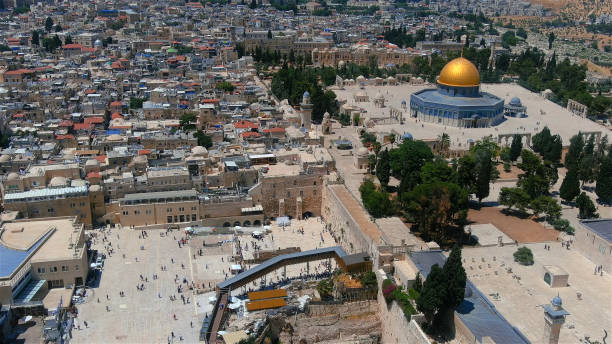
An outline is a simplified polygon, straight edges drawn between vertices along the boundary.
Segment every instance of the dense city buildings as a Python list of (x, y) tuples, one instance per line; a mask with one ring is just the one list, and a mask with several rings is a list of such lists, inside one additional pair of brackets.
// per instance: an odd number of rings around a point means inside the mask
[(149, 343), (480, 343), (602, 343), (611, 331), (612, 206), (612, 126), (612, 49), (610, 5), (604, 1), (475, 1), (469, 0), (404, 2), (357, 0), (333, 3), (322, 1), (67, 1), (0, 0), (0, 342)]

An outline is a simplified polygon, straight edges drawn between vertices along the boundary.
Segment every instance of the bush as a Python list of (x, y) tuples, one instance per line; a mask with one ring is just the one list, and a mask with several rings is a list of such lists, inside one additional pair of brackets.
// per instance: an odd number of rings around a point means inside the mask
[(392, 284), (393, 284), (392, 280), (388, 279), (384, 279), (382, 283), (382, 287), (383, 289), (387, 287)]
[(410, 321), (411, 315), (418, 314), (411, 302), (411, 299), (409, 295), (401, 291), (401, 288), (399, 288), (394, 290), (393, 294), (393, 298), (398, 304), (402, 309), (407, 320)]
[(361, 283), (364, 288), (372, 290), (376, 290), (377, 288), (377, 282), (376, 275), (374, 272), (370, 271), (360, 275), (359, 278)]
[(417, 300), (419, 296), (420, 295), (418, 291), (412, 288), (408, 290), (408, 293), (409, 297), (414, 300)]
[(391, 302), (394, 298), (394, 292), (397, 288), (397, 286), (395, 284), (391, 284), (384, 288), (383, 289), (383, 296), (384, 296), (386, 301), (389, 302)]
[(522, 265), (532, 265), (534, 262), (533, 255), (530, 249), (526, 247), (521, 247), (513, 254), (514, 258), (515, 261)]
[(509, 172), (511, 171), (511, 167), (510, 163), (506, 162), (503, 164), (503, 168), (505, 172)]
[(327, 279), (320, 281), (317, 286), (317, 289), (321, 297), (321, 299), (329, 299), (333, 297), (332, 292), (333, 294), (333, 284), (331, 280)]
[(555, 229), (561, 231), (565, 232), (569, 234), (574, 234), (574, 229), (570, 224), (568, 220), (564, 219), (556, 219), (551, 223)]

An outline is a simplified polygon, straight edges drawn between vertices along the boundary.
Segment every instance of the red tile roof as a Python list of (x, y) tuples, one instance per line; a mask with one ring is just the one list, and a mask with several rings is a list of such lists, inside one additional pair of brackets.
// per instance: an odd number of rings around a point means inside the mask
[(90, 123), (75, 123), (73, 127), (75, 131), (76, 130), (84, 130), (92, 128)]
[(243, 138), (249, 138), (251, 137), (256, 138), (261, 136), (261, 134), (257, 132), (253, 132), (247, 131), (248, 132), (244, 132), (241, 134)]
[(234, 127), (239, 129), (246, 128), (256, 129), (259, 127), (258, 124), (243, 120), (244, 121), (235, 122), (233, 123)]
[(106, 161), (107, 156), (105, 155), (99, 155), (101, 156), (96, 156), (95, 159), (99, 161), (101, 163), (105, 163)]
[(60, 128), (61, 127), (72, 127), (74, 123), (72, 121), (68, 120), (64, 120), (59, 123)]
[(121, 106), (119, 107), (123, 106), (123, 103), (121, 101), (114, 101), (110, 103), (110, 106)]
[(285, 129), (283, 128), (277, 127), (273, 127), (275, 128), (271, 128), (263, 130), (264, 133), (278, 133), (285, 132)]
[(124, 118), (124, 116), (117, 112), (113, 113), (111, 116), (111, 120), (119, 118)]
[(89, 117), (84, 119), (84, 123), (93, 124), (99, 124), (104, 123), (104, 118), (102, 117)]
[(79, 49), (79, 50), (83, 48), (83, 46), (79, 44), (74, 43), (72, 44), (66, 44), (61, 47), (64, 49)]
[(87, 174), (86, 179), (99, 178), (101, 178), (101, 174), (98, 172), (91, 172)]
[(138, 155), (146, 155), (151, 154), (151, 150), (149, 149), (141, 149), (143, 150), (138, 150)]

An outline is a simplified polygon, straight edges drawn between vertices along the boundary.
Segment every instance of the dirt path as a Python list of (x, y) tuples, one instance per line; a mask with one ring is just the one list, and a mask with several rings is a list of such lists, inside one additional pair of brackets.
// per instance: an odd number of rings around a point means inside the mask
[(557, 230), (544, 228), (544, 226), (530, 219), (522, 219), (518, 217), (507, 215), (501, 212), (502, 208), (492, 207), (483, 207), (479, 210), (470, 209), (468, 215), (468, 220), (481, 224), (491, 223), (492, 224), (511, 238), (521, 243), (537, 242), (556, 241), (559, 234)]

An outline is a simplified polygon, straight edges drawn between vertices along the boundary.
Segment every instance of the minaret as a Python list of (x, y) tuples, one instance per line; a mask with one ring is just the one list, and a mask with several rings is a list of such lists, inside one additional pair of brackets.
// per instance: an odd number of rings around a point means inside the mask
[(308, 91), (305, 91), (303, 95), (303, 99), (301, 105), (300, 103), (301, 111), (301, 126), (306, 129), (309, 130), (311, 129), (311, 122), (312, 110), (313, 106), (310, 101), (310, 95)]
[(562, 308), (562, 300), (558, 295), (553, 298), (550, 305), (544, 305), (545, 324), (544, 335), (544, 339), (543, 343), (552, 344), (556, 344), (559, 342), (559, 338), (560, 330), (563, 325), (565, 321), (565, 316), (570, 314)]

